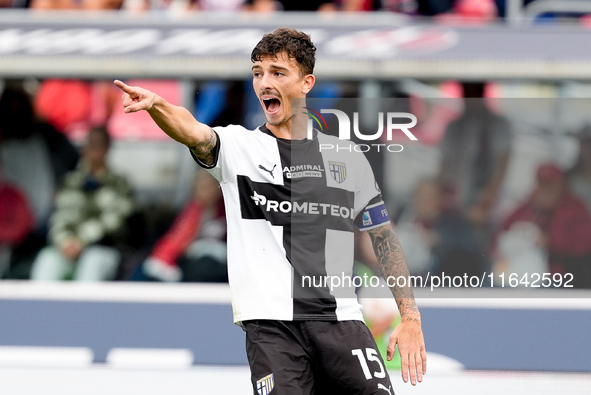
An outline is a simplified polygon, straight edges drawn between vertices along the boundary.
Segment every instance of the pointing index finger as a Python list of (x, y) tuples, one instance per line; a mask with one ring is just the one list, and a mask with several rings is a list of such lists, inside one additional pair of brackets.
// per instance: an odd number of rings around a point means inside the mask
[(116, 80), (115, 79), (114, 84), (126, 93), (131, 94), (133, 89), (121, 81), (120, 80)]

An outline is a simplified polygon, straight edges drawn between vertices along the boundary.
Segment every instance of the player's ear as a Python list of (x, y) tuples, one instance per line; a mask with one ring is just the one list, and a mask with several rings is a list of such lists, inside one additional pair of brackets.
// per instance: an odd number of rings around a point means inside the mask
[(315, 79), (314, 75), (310, 74), (308, 74), (302, 78), (302, 94), (306, 94), (311, 90), (315, 83)]

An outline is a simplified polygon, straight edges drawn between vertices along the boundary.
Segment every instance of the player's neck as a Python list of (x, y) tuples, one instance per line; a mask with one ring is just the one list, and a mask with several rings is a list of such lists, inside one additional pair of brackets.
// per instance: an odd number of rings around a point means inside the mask
[(291, 129), (290, 124), (286, 123), (279, 125), (273, 125), (267, 122), (266, 125), (270, 132), (276, 137), (282, 139), (291, 140), (292, 138), (291, 133)]
[(304, 140), (307, 136), (307, 116), (302, 114), (298, 114), (293, 116), (285, 122), (279, 125), (272, 125), (268, 123), (266, 125), (268, 129), (272, 132), (275, 137), (283, 139), (292, 140)]

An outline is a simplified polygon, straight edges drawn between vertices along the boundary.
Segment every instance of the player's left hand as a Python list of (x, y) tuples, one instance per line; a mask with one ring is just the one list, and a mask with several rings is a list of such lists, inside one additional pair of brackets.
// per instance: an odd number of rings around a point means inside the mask
[(414, 319), (407, 319), (403, 318), (391, 335), (387, 349), (387, 360), (390, 361), (394, 355), (396, 345), (397, 344), (401, 359), (401, 363), (402, 377), (404, 382), (408, 382), (409, 376), (412, 386), (423, 380), (423, 375), (426, 374), (427, 364), (427, 359), (424, 339), (421, 327), (420, 318)]

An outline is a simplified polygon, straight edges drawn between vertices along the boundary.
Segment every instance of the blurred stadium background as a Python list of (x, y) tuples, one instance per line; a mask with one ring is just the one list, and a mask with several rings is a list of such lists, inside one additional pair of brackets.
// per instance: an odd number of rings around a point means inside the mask
[[(461, 82), (486, 82), (485, 101), (512, 122), (511, 158), (493, 218), (503, 218), (531, 193), (538, 164), (551, 161), (564, 169), (572, 168), (580, 153), (580, 132), (591, 123), (591, 0), (421, 1), (338, 1), (332, 7), (354, 12), (252, 12), (232, 10), (243, 2), (165, 1), (86, 2), (0, 1), (0, 12), (0, 89), (20, 85), (34, 98), (49, 81), (65, 88), (36, 107), (49, 116), (64, 110), (60, 131), (79, 147), (94, 124), (105, 123), (114, 141), (109, 159), (112, 167), (130, 178), (149, 238), (159, 232), (189, 197), (195, 165), (184, 148), (165, 137), (144, 114), (124, 115), (110, 85), (115, 78), (160, 92), (168, 101), (189, 107), (200, 120), (214, 124), (240, 123), (253, 127), (263, 124), (250, 91), (250, 51), (263, 34), (280, 26), (292, 26), (310, 33), (318, 48), (316, 73), (321, 99), (394, 97), (422, 115), (417, 144), (404, 143), (404, 155), (383, 155), (375, 170), (393, 212), (410, 203), (418, 180), (436, 175), (441, 157), (440, 145), (447, 123), (461, 112)], [(142, 243), (119, 271), (117, 281), (101, 283), (31, 283), (21, 271), (6, 272), (0, 286), (0, 394), (160, 394), (251, 393), (242, 331), (231, 323), (230, 297), (226, 284), (164, 283), (133, 281), (137, 263), (149, 247)], [(401, 383), (399, 371), (390, 370), (397, 394), (451, 393), (456, 394), (585, 394), (591, 392), (591, 291), (550, 289), (520, 293), (507, 289), (494, 289), (489, 293), (460, 290), (435, 298), (426, 288), (417, 291), (430, 360), (425, 382), (416, 387)], [(28, 153), (0, 141), (3, 161)], [(24, 171), (3, 165), (3, 175), (18, 185)], [(23, 183), (22, 189), (29, 188), (36, 211), (47, 210), (34, 188)], [(70, 117), (68, 110), (78, 107), (83, 115)]]

